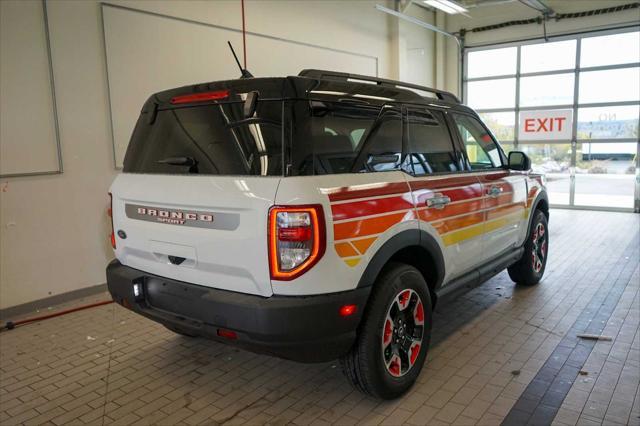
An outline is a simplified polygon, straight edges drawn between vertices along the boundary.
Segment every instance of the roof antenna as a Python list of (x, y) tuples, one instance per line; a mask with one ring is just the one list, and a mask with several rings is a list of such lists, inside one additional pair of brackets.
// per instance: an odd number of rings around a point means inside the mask
[(230, 48), (236, 62), (241, 72), (241, 77), (239, 78), (252, 78), (254, 77), (247, 69), (242, 67), (233, 47), (230, 41), (228, 41), (228, 44)]

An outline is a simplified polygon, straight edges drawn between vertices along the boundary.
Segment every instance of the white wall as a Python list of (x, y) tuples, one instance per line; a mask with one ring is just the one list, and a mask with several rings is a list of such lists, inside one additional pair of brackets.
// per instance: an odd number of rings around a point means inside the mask
[[(513, 20), (533, 18), (540, 14), (517, 1), (500, 5), (478, 7), (469, 9), (470, 18), (461, 15), (447, 16), (446, 29), (450, 32), (456, 32), (463, 28), (469, 29)], [(589, 31), (604, 27), (612, 27), (640, 21), (640, 9), (635, 9), (627, 11), (583, 18), (565, 19), (557, 22), (552, 19), (547, 23), (547, 34), (554, 35), (568, 33)], [(465, 45), (470, 46), (542, 37), (543, 33), (542, 25), (533, 24), (507, 27), (502, 29), (466, 34)], [(577, 12), (615, 6), (630, 3), (630, 0), (547, 0), (546, 3), (557, 12), (562, 13)], [(446, 75), (445, 88), (458, 94), (459, 78), (458, 70), (459, 58), (458, 49), (454, 40), (447, 39)]]
[[(5, 176), (19, 174), (48, 173), (60, 171), (57, 144), (52, 86), (43, 8), (40, 2), (26, 2), (0, 1), (0, 94), (0, 151), (0, 174)], [(35, 151), (39, 152), (38, 157), (30, 154)], [(34, 121), (38, 122), (39, 126), (31, 126)]]
[[(110, 99), (117, 168), (121, 167), (131, 134), (135, 126), (141, 105), (146, 101), (150, 94), (167, 88), (215, 80), (228, 80), (239, 77), (239, 71), (226, 41), (231, 41), (242, 55), (242, 34), (234, 29), (196, 24), (192, 21), (173, 18), (107, 5), (102, 8)], [(247, 44), (255, 54), (250, 55), (251, 71), (254, 75), (266, 77), (298, 74), (301, 69), (309, 68), (326, 69), (374, 76), (378, 75), (378, 57), (364, 55), (360, 50), (349, 52), (343, 50), (329, 49), (308, 43), (302, 44), (297, 40), (269, 37), (250, 32), (247, 36)], [(136, 37), (131, 37), (129, 28), (136, 28)], [(266, 52), (261, 55), (254, 52)]]
[(7, 307), (104, 282), (104, 267), (111, 255), (107, 241), (108, 227), (106, 212), (108, 187), (115, 174), (113, 169), (108, 120), (106, 79), (103, 61), (97, 2), (53, 2), (48, 4), (53, 65), (55, 79), (64, 173), (60, 175), (5, 179), (0, 184), (0, 250), (0, 308)]
[[(400, 38), (398, 48), (400, 50), (399, 65), (399, 80), (431, 87), (435, 85), (434, 63), (435, 47), (435, 34), (415, 24), (402, 20), (399, 23)], [(403, 13), (410, 15), (430, 24), (435, 24), (435, 14), (421, 7), (412, 4)]]
[[(113, 256), (108, 242), (109, 224), (106, 214), (108, 188), (115, 175), (113, 160), (105, 60), (99, 1), (55, 0), (47, 3), (64, 172), (60, 175), (3, 179), (0, 183), (0, 309), (79, 289), (105, 283), (104, 268)], [(398, 25), (396, 19), (375, 10), (374, 5), (379, 2), (393, 8), (392, 1), (359, 0), (349, 1), (312, 1), (246, 1), (247, 28), (251, 31), (351, 51), (359, 51), (378, 58), (380, 77), (397, 78), (401, 73), (428, 85), (433, 79), (433, 62), (429, 59), (433, 48), (433, 37), (428, 31)], [(239, 1), (161, 1), (137, 0), (117, 2), (122, 5), (158, 13), (237, 28), (241, 27)], [(407, 48), (423, 48), (425, 57), (413, 62), (424, 69), (407, 73), (406, 65), (399, 61), (399, 40), (404, 40)], [(251, 58), (269, 52), (256, 52), (248, 45), (248, 66), (251, 70)], [(135, 28), (131, 28), (131, 37), (135, 37)]]

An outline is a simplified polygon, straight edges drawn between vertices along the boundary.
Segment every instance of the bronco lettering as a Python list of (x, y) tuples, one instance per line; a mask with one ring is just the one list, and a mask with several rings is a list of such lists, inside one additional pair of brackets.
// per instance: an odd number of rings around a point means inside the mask
[(212, 214), (206, 213), (200, 213), (166, 210), (152, 209), (144, 207), (138, 207), (136, 211), (138, 215), (157, 217), (157, 222), (176, 224), (184, 224), (187, 220), (194, 221), (213, 222), (214, 218)]

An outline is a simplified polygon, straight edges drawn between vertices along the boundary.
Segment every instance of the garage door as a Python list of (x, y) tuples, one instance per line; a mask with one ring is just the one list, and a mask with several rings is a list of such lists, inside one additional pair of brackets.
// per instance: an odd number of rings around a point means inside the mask
[(637, 27), (554, 38), (547, 42), (541, 40), (466, 49), (463, 83), (465, 102), (477, 110), (502, 143), (506, 151), (521, 150), (530, 154), (534, 170), (547, 175), (550, 201), (553, 205), (616, 210), (640, 210), (638, 173), (640, 96), (640, 32)]

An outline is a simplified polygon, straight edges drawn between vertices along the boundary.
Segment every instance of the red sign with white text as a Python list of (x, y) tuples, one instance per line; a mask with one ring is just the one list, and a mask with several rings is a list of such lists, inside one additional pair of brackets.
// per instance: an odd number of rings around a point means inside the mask
[(544, 140), (571, 140), (573, 121), (572, 110), (548, 110), (544, 111), (521, 111), (519, 117), (519, 128), (518, 137), (521, 141)]

